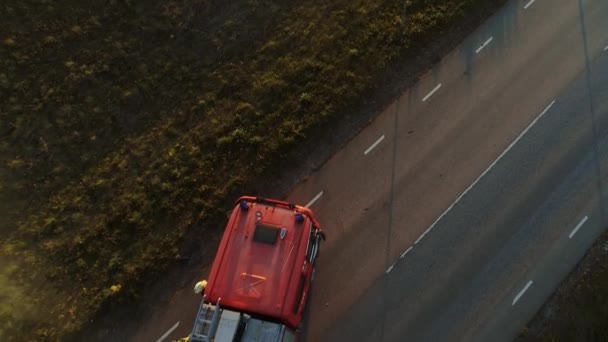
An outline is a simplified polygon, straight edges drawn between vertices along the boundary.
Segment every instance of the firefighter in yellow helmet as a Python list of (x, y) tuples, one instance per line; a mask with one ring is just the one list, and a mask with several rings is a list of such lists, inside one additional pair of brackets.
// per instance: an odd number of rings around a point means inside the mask
[(201, 294), (201, 296), (204, 296), (204, 292), (207, 285), (207, 281), (206, 280), (202, 280), (198, 282), (197, 282), (194, 287), (194, 292), (197, 294)]

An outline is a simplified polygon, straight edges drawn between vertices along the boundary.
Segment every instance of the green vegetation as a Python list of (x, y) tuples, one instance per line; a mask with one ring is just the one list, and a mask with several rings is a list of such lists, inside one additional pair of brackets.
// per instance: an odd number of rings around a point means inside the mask
[(181, 238), (203, 223), (208, 235), (226, 215), (223, 211), (235, 195), (251, 190), (252, 182), (263, 174), (274, 177), (296, 144), (319, 135), (321, 129), (349, 111), (363, 94), (383, 83), (379, 75), (400, 58), (420, 52), (433, 35), (439, 34), (485, 0), (408, 0), (408, 19), (403, 21), (403, 1), (372, 0), (298, 1), (276, 0), (151, 0), (147, 1), (6, 0), (0, 6), (0, 206), (4, 215), (0, 225), (0, 252), (5, 266), (0, 275), (2, 293), (0, 340), (55, 340), (78, 330), (106, 305), (137, 297), (137, 287), (175, 260)]

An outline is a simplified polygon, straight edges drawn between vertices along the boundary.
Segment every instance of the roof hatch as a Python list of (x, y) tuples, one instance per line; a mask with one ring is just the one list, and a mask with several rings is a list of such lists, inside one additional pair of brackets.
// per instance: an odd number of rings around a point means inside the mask
[(280, 229), (277, 227), (261, 224), (256, 224), (254, 233), (253, 238), (254, 241), (271, 245), (275, 244), (279, 235)]

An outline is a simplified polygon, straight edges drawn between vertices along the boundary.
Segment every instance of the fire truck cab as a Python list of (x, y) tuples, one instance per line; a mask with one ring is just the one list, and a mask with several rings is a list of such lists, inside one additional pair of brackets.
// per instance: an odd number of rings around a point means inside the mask
[(325, 236), (310, 209), (282, 201), (245, 196), (238, 199), (229, 219), (217, 252), (189, 340), (194, 341), (239, 342), (262, 342), (297, 341), (310, 286), (314, 276), (315, 261), (319, 255), (320, 244)]

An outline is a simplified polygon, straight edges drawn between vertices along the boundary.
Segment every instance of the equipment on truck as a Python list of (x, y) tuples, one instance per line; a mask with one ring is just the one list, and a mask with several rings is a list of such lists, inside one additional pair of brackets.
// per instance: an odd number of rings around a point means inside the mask
[(321, 240), (325, 240), (325, 236), (310, 209), (282, 201), (245, 196), (238, 199), (226, 227), (207, 281), (198, 282), (194, 290), (203, 296), (189, 340), (193, 342), (266, 342), (297, 341), (311, 283), (314, 278), (314, 267), (319, 254)]

